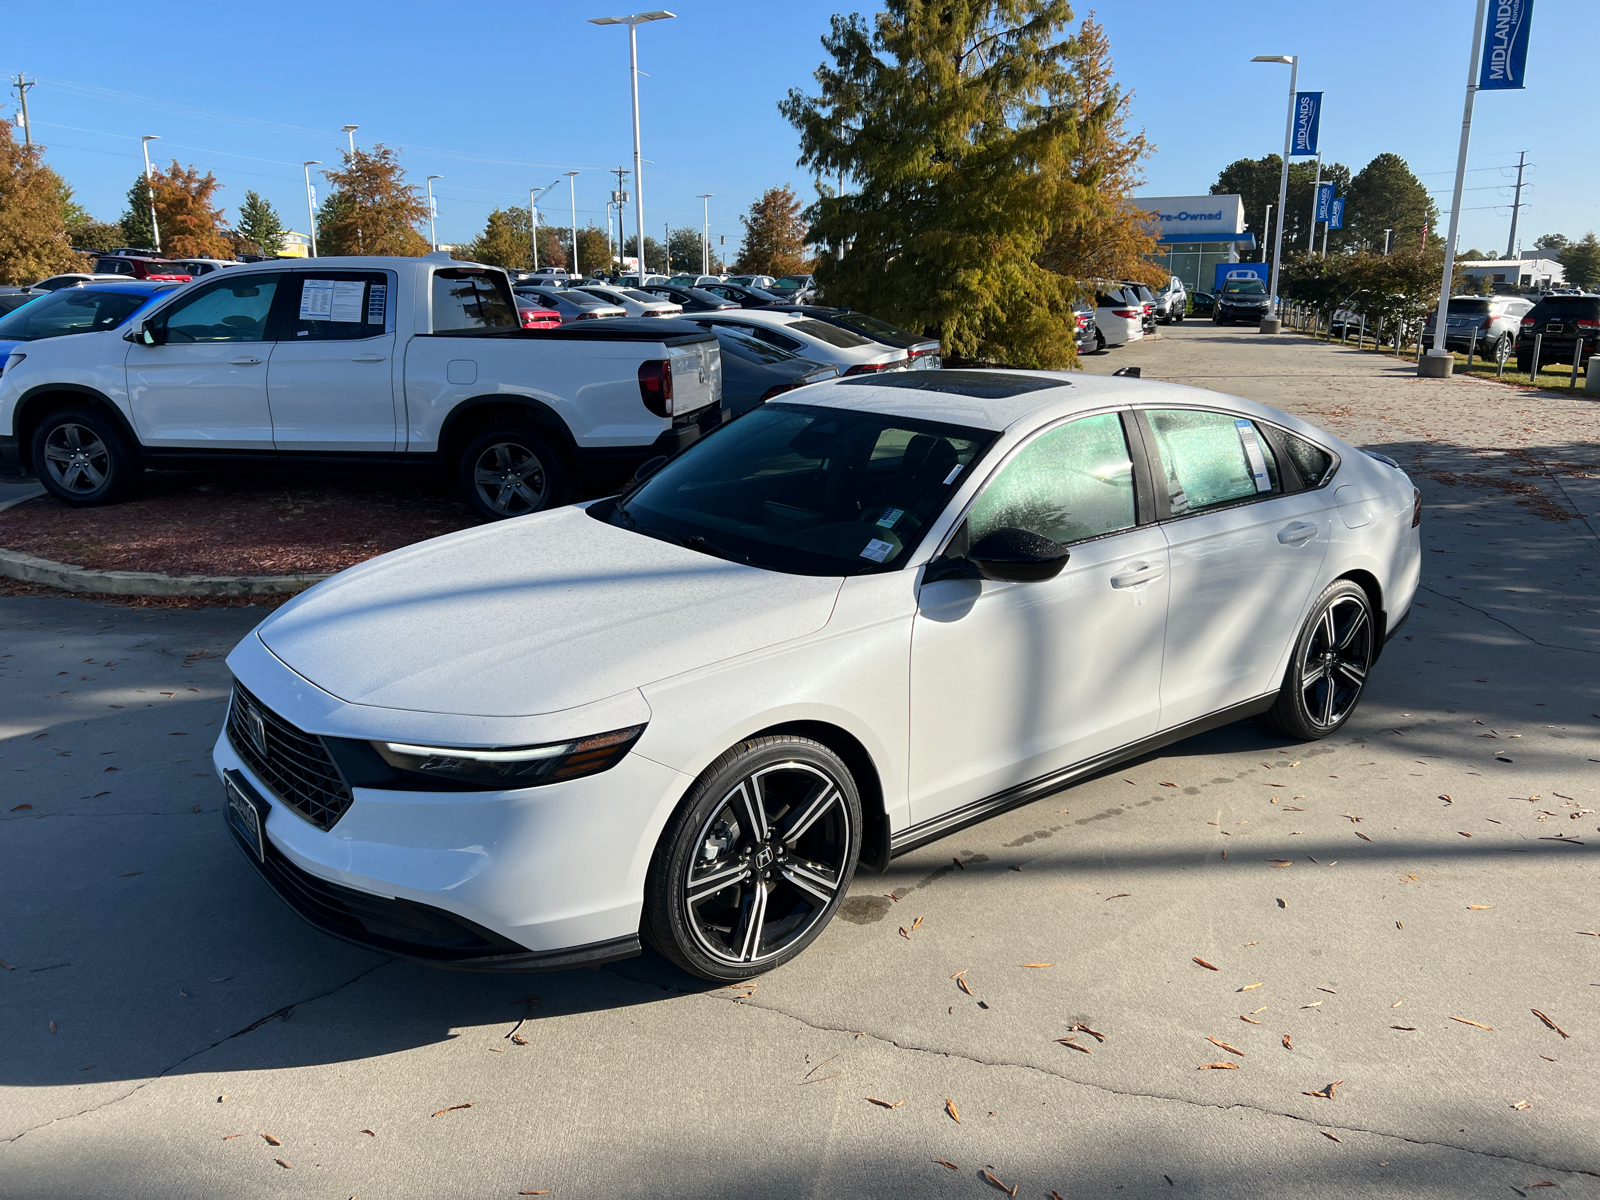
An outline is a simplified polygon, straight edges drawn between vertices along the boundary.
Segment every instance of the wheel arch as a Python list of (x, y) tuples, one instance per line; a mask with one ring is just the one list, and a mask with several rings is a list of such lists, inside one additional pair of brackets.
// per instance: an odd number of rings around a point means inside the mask
[(80, 405), (102, 413), (111, 420), (137, 461), (141, 457), (142, 445), (128, 418), (110, 398), (98, 390), (75, 384), (54, 383), (39, 385), (25, 393), (17, 403), (12, 422), (13, 434), (18, 438), (18, 452), (25, 470), (33, 470), (32, 455), (33, 435), (39, 424), (50, 411), (71, 405)]
[(1374, 663), (1380, 657), (1387, 632), (1388, 615), (1384, 606), (1382, 586), (1376, 576), (1370, 571), (1360, 568), (1348, 569), (1336, 578), (1350, 581), (1361, 587), (1366, 594), (1376, 616), (1377, 627), (1373, 655)]
[(565, 420), (549, 405), (532, 397), (518, 395), (490, 394), (469, 399), (455, 406), (447, 416), (441, 429), (438, 444), (439, 456), (447, 463), (452, 463), (472, 437), (493, 426), (525, 424), (551, 436), (553, 447), (570, 466), (576, 459), (576, 442)]
[(827, 747), (840, 757), (850, 770), (857, 785), (863, 811), (863, 832), (859, 866), (880, 873), (887, 868), (890, 857), (890, 830), (885, 807), (882, 780), (870, 753), (859, 739), (839, 725), (817, 720), (794, 720), (779, 723), (753, 732), (748, 737), (752, 738), (782, 734), (791, 734), (811, 739)]

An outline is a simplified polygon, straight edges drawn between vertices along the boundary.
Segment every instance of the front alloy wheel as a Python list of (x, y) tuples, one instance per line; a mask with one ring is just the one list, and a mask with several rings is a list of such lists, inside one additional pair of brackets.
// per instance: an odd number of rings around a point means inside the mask
[(689, 972), (716, 981), (740, 980), (764, 972), (802, 951), (832, 918), (853, 875), (860, 848), (861, 805), (848, 769), (827, 747), (795, 735), (755, 738), (724, 755), (706, 771), (663, 835), (647, 880), (644, 933), (664, 955)]
[(1266, 715), (1266, 722), (1280, 733), (1301, 740), (1315, 740), (1333, 733), (1348, 719), (1362, 696), (1377, 648), (1377, 634), (1371, 603), (1364, 589), (1346, 579), (1333, 583), (1319, 599), (1298, 639), (1284, 685), (1272, 709)]
[(140, 469), (112, 422), (102, 414), (87, 408), (68, 408), (48, 414), (35, 430), (32, 445), (34, 469), (45, 488), (59, 499), (73, 506), (88, 506), (108, 503), (127, 493), (135, 485)]

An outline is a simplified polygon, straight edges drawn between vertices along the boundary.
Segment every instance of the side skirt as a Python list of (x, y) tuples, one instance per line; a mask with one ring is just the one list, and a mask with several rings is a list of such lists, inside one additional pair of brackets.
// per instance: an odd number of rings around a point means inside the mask
[(1033, 802), (1092, 775), (1171, 744), (1263, 713), (1272, 706), (1279, 693), (1275, 691), (1123, 746), (973, 802), (960, 808), (908, 827), (891, 837), (890, 858), (895, 857), (1002, 812)]

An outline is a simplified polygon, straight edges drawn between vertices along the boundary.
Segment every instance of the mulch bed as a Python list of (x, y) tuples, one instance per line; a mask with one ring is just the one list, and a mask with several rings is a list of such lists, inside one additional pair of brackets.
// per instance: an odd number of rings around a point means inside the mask
[(150, 473), (140, 496), (116, 505), (76, 509), (45, 495), (0, 513), (0, 547), (89, 569), (145, 571), (174, 575), (279, 575), (332, 573), (393, 549), (481, 523), (449, 482), (273, 474), (234, 476), (182, 473)]

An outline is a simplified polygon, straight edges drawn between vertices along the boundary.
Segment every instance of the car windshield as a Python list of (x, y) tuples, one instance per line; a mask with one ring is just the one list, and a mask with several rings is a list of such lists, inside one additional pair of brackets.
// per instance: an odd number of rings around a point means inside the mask
[(1448, 309), (1448, 314), (1461, 315), (1488, 315), (1491, 311), (1491, 302), (1487, 299), (1458, 298), (1449, 300)]
[(842, 328), (812, 318), (804, 318), (786, 324), (785, 328), (808, 335), (833, 346), (843, 348), (855, 348), (872, 344), (870, 339)]
[(1222, 288), (1223, 294), (1258, 295), (1264, 295), (1266, 291), (1265, 285), (1257, 279), (1227, 281)]
[(0, 319), (0, 340), (28, 341), (64, 335), (114, 329), (150, 299), (149, 294), (130, 294), (70, 287), (41, 297)]
[(618, 501), (596, 504), (590, 513), (617, 526), (764, 569), (800, 575), (841, 576), (892, 570), (902, 566), (944, 507), (961, 478), (999, 436), (993, 432), (890, 415), (794, 404), (767, 403), (696, 444)]

